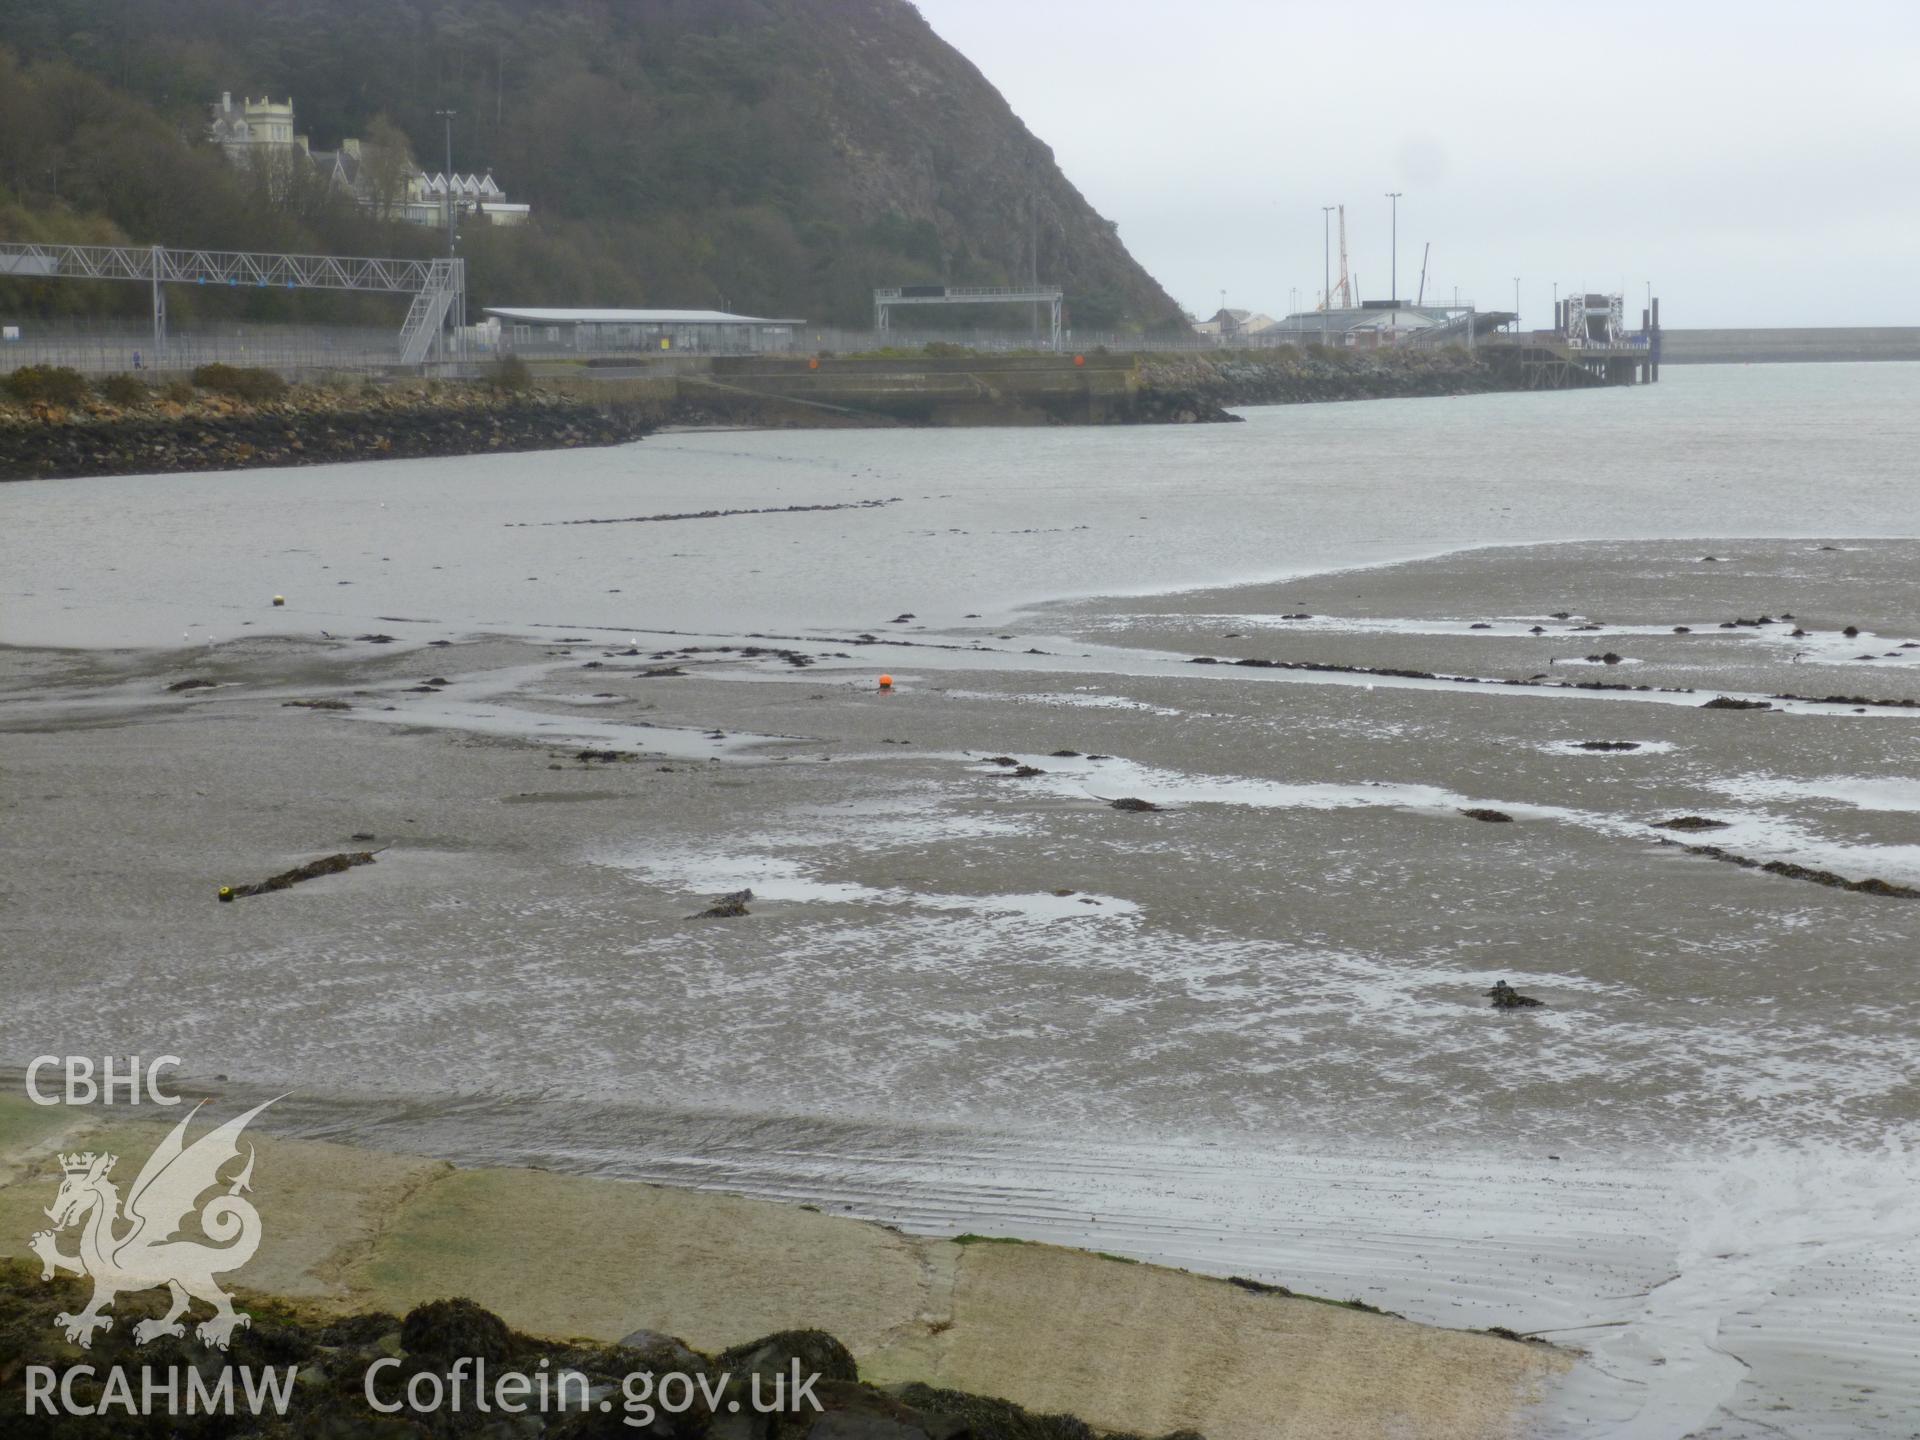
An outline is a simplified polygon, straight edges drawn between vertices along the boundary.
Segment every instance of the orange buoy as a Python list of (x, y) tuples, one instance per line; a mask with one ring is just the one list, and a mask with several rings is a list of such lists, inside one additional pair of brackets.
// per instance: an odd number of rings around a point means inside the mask
[(1083, 367), (1085, 364), (1085, 356), (1082, 354), (1076, 354), (1074, 357), (1074, 364), (1078, 367)]
[(819, 362), (818, 358), (810, 358), (808, 362), (809, 368), (815, 370), (819, 369)]
[(893, 688), (893, 677), (889, 674), (884, 674), (879, 677), (878, 684), (880, 689), (885, 690), (889, 690)]

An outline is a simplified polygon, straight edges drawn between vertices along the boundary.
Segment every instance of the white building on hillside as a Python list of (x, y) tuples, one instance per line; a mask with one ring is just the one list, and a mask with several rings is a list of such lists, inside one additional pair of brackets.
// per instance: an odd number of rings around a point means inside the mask
[(445, 225), (449, 188), (462, 215), (483, 214), (492, 223), (500, 225), (523, 225), (530, 219), (531, 205), (510, 202), (491, 174), (448, 177), (440, 172), (432, 175), (416, 171), (408, 177), (406, 201), (397, 214), (411, 222), (424, 225)]
[(277, 103), (266, 97), (256, 100), (244, 97), (239, 107), (233, 103), (230, 92), (223, 92), (221, 102), (212, 108), (211, 136), (234, 161), (243, 160), (254, 147), (279, 147), (307, 149), (306, 137), (295, 134), (294, 102), (290, 96), (285, 103)]
[(297, 163), (309, 166), (330, 185), (352, 195), (362, 208), (378, 210), (393, 218), (428, 227), (446, 226), (450, 196), (462, 222), (481, 216), (489, 223), (510, 226), (527, 224), (532, 211), (529, 204), (511, 202), (491, 174), (428, 174), (406, 159), (400, 187), (382, 187), (370, 162), (370, 153), (359, 138), (344, 138), (336, 151), (314, 151), (306, 135), (298, 133), (292, 96), (284, 102), (244, 97), (237, 106), (227, 91), (213, 108), (209, 135), (235, 165), (264, 168), (276, 196), (284, 195), (293, 182), (285, 167)]

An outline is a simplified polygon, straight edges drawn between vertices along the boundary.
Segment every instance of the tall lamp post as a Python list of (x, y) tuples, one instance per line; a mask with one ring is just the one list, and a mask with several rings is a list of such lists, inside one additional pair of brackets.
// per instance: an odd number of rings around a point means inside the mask
[(446, 167), (445, 173), (447, 204), (447, 232), (448, 254), (450, 258), (454, 255), (456, 246), (455, 217), (456, 213), (451, 156), (451, 121), (458, 113), (451, 109), (435, 110), (436, 115), (445, 121)]
[(1323, 211), (1323, 286), (1321, 310), (1322, 316), (1322, 344), (1325, 344), (1327, 337), (1327, 313), (1331, 306), (1330, 255), (1330, 217), (1336, 206), (1329, 205), (1321, 207)]
[(1390, 298), (1397, 308), (1397, 201), (1404, 192), (1387, 192), (1392, 206), (1392, 213), (1390, 277)]
[(1521, 289), (1521, 277), (1515, 277), (1515, 309), (1514, 328), (1516, 335), (1520, 329)]

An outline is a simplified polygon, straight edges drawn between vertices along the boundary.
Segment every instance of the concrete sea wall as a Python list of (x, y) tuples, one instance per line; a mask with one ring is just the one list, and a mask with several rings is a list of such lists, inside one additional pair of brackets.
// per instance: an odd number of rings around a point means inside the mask
[(1669, 364), (1710, 363), (1772, 363), (1828, 361), (1920, 360), (1920, 327), (1831, 327), (1825, 328), (1733, 329), (1669, 329), (1662, 332), (1662, 362)]

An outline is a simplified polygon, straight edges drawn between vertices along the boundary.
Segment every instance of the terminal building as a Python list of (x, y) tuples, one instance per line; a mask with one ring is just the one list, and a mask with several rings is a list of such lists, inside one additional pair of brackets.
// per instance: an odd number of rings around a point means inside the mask
[(1271, 324), (1249, 339), (1258, 345), (1323, 343), (1335, 347), (1365, 349), (1403, 345), (1442, 345), (1466, 342), (1469, 336), (1480, 337), (1511, 323), (1515, 318), (1511, 312), (1477, 311), (1467, 307), (1419, 305), (1404, 301), (1372, 300), (1353, 306), (1294, 313)]
[(487, 332), (475, 337), (483, 347), (524, 354), (593, 354), (682, 352), (730, 354), (789, 351), (793, 348), (796, 333), (808, 323), (802, 319), (753, 317), (712, 310), (673, 309), (485, 307), (488, 323), (475, 329)]

